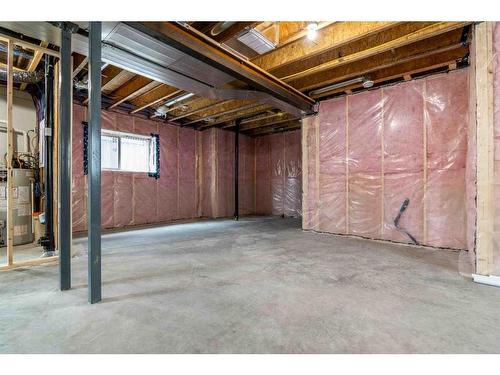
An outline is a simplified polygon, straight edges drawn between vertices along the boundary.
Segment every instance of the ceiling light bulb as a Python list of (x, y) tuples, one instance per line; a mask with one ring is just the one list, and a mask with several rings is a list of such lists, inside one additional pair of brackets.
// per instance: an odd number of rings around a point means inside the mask
[(312, 41), (316, 39), (317, 35), (318, 25), (316, 22), (312, 22), (307, 25), (307, 38)]
[(369, 88), (373, 87), (374, 83), (374, 81), (369, 78), (364, 78), (363, 81), (362, 86), (365, 88)]

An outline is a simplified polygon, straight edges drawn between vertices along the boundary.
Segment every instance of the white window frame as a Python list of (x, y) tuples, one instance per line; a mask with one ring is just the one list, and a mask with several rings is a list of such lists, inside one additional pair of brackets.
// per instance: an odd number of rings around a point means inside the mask
[[(156, 154), (156, 138), (152, 136), (148, 136), (139, 134), (123, 132), (114, 130), (102, 129), (101, 132), (101, 136), (105, 136), (114, 137), (118, 138), (118, 168), (100, 168), (104, 171), (109, 171), (131, 173), (156, 173), (156, 167), (158, 162)], [(143, 139), (149, 141), (149, 155), (154, 155), (154, 159), (152, 163), (148, 160), (148, 164), (152, 164), (151, 170), (146, 171), (142, 170), (126, 170), (122, 169), (121, 162), (122, 159), (121, 154), (122, 145), (121, 147), (121, 138), (127, 138), (125, 137)]]

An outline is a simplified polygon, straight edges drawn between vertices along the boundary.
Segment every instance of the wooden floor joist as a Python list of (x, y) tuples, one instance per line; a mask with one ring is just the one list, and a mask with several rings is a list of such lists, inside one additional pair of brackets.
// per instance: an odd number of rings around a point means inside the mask
[(162, 85), (152, 92), (144, 94), (134, 99), (136, 100), (131, 103), (135, 105), (139, 102), (145, 103), (140, 105), (129, 113), (133, 114), (136, 113), (167, 100), (179, 95), (185, 91), (176, 89), (166, 85)]
[(318, 55), (328, 50), (341, 46), (368, 36), (380, 33), (392, 27), (396, 26), (399, 22), (362, 22), (348, 21), (346, 22), (337, 22), (318, 31), (317, 39), (312, 43), (305, 38), (302, 38), (261, 56), (256, 57), (252, 62), (262, 68), (271, 72), (280, 67), (294, 62), (303, 59), (307, 56)]
[(413, 43), (463, 27), (469, 24), (469, 22), (439, 22), (410, 34), (391, 41), (347, 56), (343, 56), (338, 58), (294, 74), (289, 75), (281, 78), (287, 82), (288, 82), (316, 73), (363, 59)]
[[(44, 54), (42, 51), (38, 50), (36, 52), (35, 50), (33, 57), (30, 61), (28, 66), (26, 70), (29, 72), (34, 72), (38, 66)], [(25, 90), (25, 89), (27, 85), (26, 83), (22, 83), (20, 86), (21, 91)], [(44, 48), (48, 46), (47, 42), (42, 41), (39, 46), (44, 47)]]
[(112, 109), (125, 102), (131, 99), (149, 91), (162, 84), (142, 76), (136, 76), (129, 82), (118, 89), (111, 95), (119, 98), (108, 107), (108, 109)]
[(301, 78), (293, 82), (294, 86), (302, 91), (306, 91), (325, 86), (333, 83), (347, 80), (351, 78), (365, 75), (373, 71), (413, 61), (417, 59), (458, 48), (463, 47), (461, 40), (462, 30), (457, 30), (429, 39), (421, 41), (373, 56), (345, 65), (340, 66)]

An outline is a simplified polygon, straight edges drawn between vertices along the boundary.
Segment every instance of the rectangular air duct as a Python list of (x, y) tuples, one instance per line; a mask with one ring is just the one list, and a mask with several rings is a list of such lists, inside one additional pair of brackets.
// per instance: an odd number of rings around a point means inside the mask
[(258, 53), (263, 54), (269, 51), (274, 49), (276, 46), (270, 41), (262, 34), (258, 31), (254, 29), (250, 29), (245, 32), (236, 38), (244, 44)]

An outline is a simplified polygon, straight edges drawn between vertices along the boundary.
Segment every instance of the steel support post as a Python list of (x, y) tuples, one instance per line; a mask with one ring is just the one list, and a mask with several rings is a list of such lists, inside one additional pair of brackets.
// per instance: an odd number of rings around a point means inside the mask
[(88, 108), (89, 122), (88, 153), (89, 157), (88, 166), (88, 299), (90, 303), (95, 303), (101, 301), (101, 33), (102, 27), (101, 22), (90, 22), (89, 33), (89, 103)]
[(71, 288), (71, 247), (72, 243), (71, 222), (71, 191), (72, 187), (71, 170), (72, 157), (71, 148), (72, 102), (72, 72), (71, 45), (72, 33), (70, 28), (63, 26), (61, 31), (60, 68), (60, 95), (58, 147), (59, 155), (58, 171), (59, 179), (59, 184), (58, 188), (59, 194), (59, 218), (58, 235), (59, 257), (60, 289), (67, 290)]
[(235, 152), (234, 159), (235, 157), (234, 164), (234, 185), (235, 195), (234, 193), (235, 200), (234, 205), (235, 209), (234, 214), (234, 219), (239, 221), (239, 140), (240, 126), (241, 120), (237, 119), (235, 123)]

